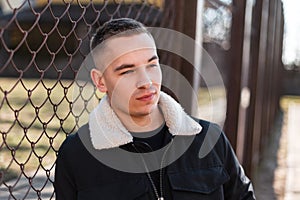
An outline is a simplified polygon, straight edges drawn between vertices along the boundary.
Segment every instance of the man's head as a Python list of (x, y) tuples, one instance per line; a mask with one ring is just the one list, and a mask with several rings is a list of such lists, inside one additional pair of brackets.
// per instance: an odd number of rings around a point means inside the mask
[(148, 30), (146, 28), (143, 24), (135, 20), (128, 18), (119, 18), (121, 19), (116, 19), (109, 21), (105, 23), (100, 27), (98, 28), (91, 41), (91, 48), (94, 49), (103, 42), (108, 39), (114, 36), (119, 37), (123, 35), (132, 35), (140, 33), (146, 33), (151, 37), (152, 37)]
[(98, 29), (91, 43), (93, 50), (92, 54), (97, 68), (91, 71), (91, 76), (94, 83), (101, 92), (107, 93), (112, 107), (118, 115), (130, 115), (136, 117), (150, 114), (157, 106), (161, 84), (161, 70), (159, 64), (155, 43), (151, 35), (141, 23), (131, 19), (123, 18), (124, 19), (111, 20)]

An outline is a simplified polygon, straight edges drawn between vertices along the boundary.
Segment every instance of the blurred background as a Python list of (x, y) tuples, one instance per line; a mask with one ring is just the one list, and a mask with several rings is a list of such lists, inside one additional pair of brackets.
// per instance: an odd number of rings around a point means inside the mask
[[(218, 123), (224, 130), (248, 176), (252, 179), (258, 199), (300, 199), (300, 156), (296, 155), (300, 149), (296, 143), (300, 138), (300, 42), (298, 34), (300, 30), (300, 1), (290, 0), (139, 0), (0, 0), (0, 199), (55, 199), (52, 185), (57, 152), (59, 147), (67, 135), (77, 130), (79, 126), (87, 122), (88, 115), (97, 103), (103, 94), (98, 93), (91, 83), (77, 76), (81, 70), (88, 72), (87, 68), (82, 64), (90, 50), (89, 41), (95, 29), (110, 19), (124, 17), (133, 18), (151, 27), (161, 27), (177, 31), (188, 36), (194, 40), (195, 44), (188, 47), (194, 62), (188, 62), (187, 59), (161, 48), (159, 52), (161, 64), (170, 66), (184, 77), (191, 86), (191, 92), (181, 87), (181, 83), (166, 71), (164, 75), (164, 90), (176, 95), (187, 112), (195, 116)], [(185, 51), (184, 40), (172, 41), (181, 51)], [(189, 98), (197, 90), (197, 99)], [(202, 45), (203, 50), (199, 51), (196, 44)]]

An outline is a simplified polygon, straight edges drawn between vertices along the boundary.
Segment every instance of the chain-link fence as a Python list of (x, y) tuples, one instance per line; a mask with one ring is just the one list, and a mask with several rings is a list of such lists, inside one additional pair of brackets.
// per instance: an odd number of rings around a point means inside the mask
[(86, 119), (87, 115), (91, 110), (90, 105), (92, 101), (101, 98), (91, 84), (74, 81), (81, 63), (89, 52), (89, 41), (95, 29), (105, 22), (114, 18), (127, 17), (136, 19), (149, 26), (172, 27), (174, 23), (174, 1), (154, 0), (96, 0), (92, 1), (86, 0), (18, 0), (2, 0), (0, 10), (0, 199), (54, 199), (53, 183), (54, 169), (57, 152), (60, 145), (67, 135), (75, 131)]
[[(64, 139), (81, 125), (87, 121), (88, 114), (101, 97), (91, 83), (75, 80), (81, 65), (90, 50), (89, 41), (95, 29), (110, 19), (124, 17), (134, 18), (150, 26), (171, 28), (195, 38), (197, 0), (186, 1), (180, 0), (0, 0), (0, 199), (54, 199), (53, 180), (55, 162), (58, 149)], [(265, 144), (278, 107), (280, 82), (282, 74), (281, 57), (283, 34), (283, 12), (281, 0), (267, 1), (213, 0), (204, 0), (202, 13), (203, 17), (202, 32), (204, 47), (212, 57), (221, 71), (226, 86), (228, 100), (225, 130), (245, 168), (246, 172), (252, 172), (259, 161), (260, 146)], [(190, 82), (193, 78), (193, 69), (177, 56), (160, 51), (160, 63), (171, 66), (186, 76)], [(241, 97), (247, 103), (245, 108), (240, 103)]]

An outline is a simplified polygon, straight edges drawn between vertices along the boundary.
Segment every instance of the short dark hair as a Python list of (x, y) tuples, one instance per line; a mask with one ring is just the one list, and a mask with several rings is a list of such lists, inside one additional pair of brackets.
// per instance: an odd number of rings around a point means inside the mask
[(106, 22), (101, 26), (97, 29), (91, 41), (91, 49), (93, 49), (107, 39), (113, 36), (124, 33), (127, 35), (131, 35), (141, 33), (146, 33), (150, 35), (151, 35), (149, 32), (143, 24), (133, 19), (127, 18), (120, 18), (118, 19), (114, 19)]

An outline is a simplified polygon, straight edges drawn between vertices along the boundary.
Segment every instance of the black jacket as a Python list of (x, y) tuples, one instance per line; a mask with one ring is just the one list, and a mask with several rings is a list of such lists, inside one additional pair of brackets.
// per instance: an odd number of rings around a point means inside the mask
[[(197, 120), (202, 127), (201, 132), (194, 136), (173, 136), (166, 130), (165, 144), (173, 144), (167, 149), (168, 153), (164, 157), (166, 163), (181, 149), (187, 148), (180, 157), (170, 164), (164, 167), (159, 173), (162, 174), (162, 188), (165, 200), (193, 200), (199, 199), (203, 200), (207, 199), (214, 200), (228, 199), (237, 200), (244, 199), (246, 200), (255, 199), (251, 182), (245, 175), (224, 133), (220, 130), (218, 126), (205, 121)], [(131, 200), (136, 199), (149, 200), (153, 200), (157, 199), (147, 173), (135, 173), (120, 171), (112, 168), (99, 160), (101, 156), (109, 156), (109, 159), (117, 162), (130, 163), (135, 161), (127, 158), (125, 161), (118, 157), (116, 149), (121, 148), (114, 148), (103, 150), (97, 150), (90, 148), (92, 145), (90, 139), (88, 125), (84, 125), (76, 134), (69, 135), (59, 150), (59, 152), (56, 164), (55, 183), (56, 200)], [(145, 148), (146, 144), (142, 145), (132, 142), (121, 146), (122, 150), (137, 152), (145, 152)], [(142, 162), (136, 164), (143, 167)]]

